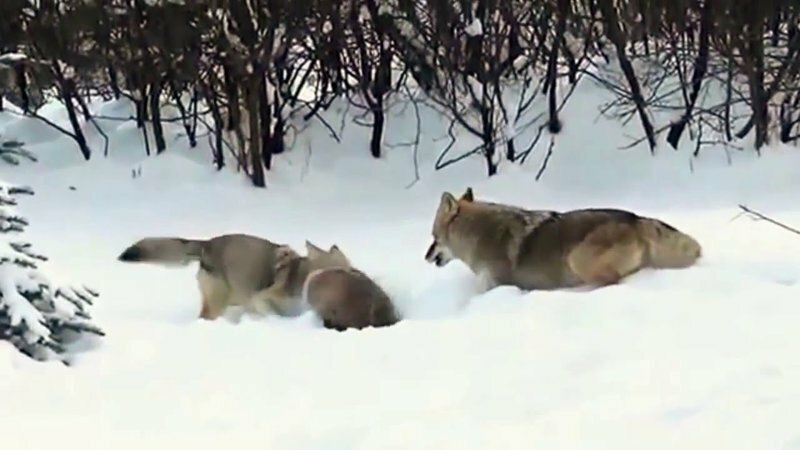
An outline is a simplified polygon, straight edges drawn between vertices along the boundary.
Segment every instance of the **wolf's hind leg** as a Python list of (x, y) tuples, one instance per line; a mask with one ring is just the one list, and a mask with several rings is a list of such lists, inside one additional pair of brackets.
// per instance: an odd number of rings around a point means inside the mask
[(569, 253), (567, 260), (568, 264), (574, 273), (586, 284), (603, 286), (617, 283), (623, 278), (639, 270), (643, 264), (645, 247), (632, 226), (621, 223), (609, 223), (599, 227), (587, 235), (584, 240)]
[(227, 305), (227, 298), (229, 294), (229, 289), (225, 281), (214, 276), (201, 268), (196, 275), (202, 298), (202, 308), (200, 314), (200, 318), (207, 320), (214, 320), (221, 316)]

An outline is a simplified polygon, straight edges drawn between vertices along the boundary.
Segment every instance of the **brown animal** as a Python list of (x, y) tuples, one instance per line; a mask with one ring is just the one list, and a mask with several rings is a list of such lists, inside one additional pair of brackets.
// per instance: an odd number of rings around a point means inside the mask
[(260, 310), (277, 309), (283, 316), (294, 316), (303, 312), (307, 306), (303, 304), (305, 283), (312, 274), (325, 269), (350, 268), (352, 264), (338, 246), (334, 244), (327, 251), (306, 240), (307, 256), (301, 256), (288, 245), (282, 245), (276, 248), (273, 268), (274, 278), (271, 285), (254, 294), (251, 301)]
[(389, 296), (382, 288), (369, 277), (358, 269), (352, 268), (335, 268), (322, 270), (312, 274), (307, 281), (305, 297), (309, 305), (322, 321), (325, 327), (342, 331), (348, 328), (382, 327), (393, 325), (400, 320)]
[(459, 200), (447, 192), (443, 193), (432, 226), (433, 241), (424, 255), (427, 261), (441, 267), (456, 259), (463, 261), (473, 272), (484, 278), (488, 288), (499, 285), (512, 285), (527, 290), (545, 290), (583, 286), (602, 286), (617, 283), (625, 277), (643, 268), (684, 268), (693, 265), (701, 256), (701, 247), (695, 239), (662, 221), (619, 209), (581, 209), (564, 212), (531, 210), (495, 203), (476, 201), (472, 189), (468, 188)]
[[(298, 295), (292, 296), (280, 290), (266, 290), (276, 282), (275, 266), (281, 249), (286, 246), (255, 236), (244, 234), (226, 234), (202, 240), (168, 237), (148, 237), (140, 240), (125, 249), (118, 257), (119, 261), (157, 264), (165, 266), (186, 265), (193, 261), (199, 261), (197, 280), (202, 299), (201, 319), (214, 320), (221, 316), (229, 306), (242, 306), (246, 311), (261, 315), (273, 313), (282, 316), (296, 316), (304, 311)], [(349, 265), (347, 260), (334, 244), (329, 253), (314, 259), (315, 268)], [(307, 247), (321, 251), (310, 242), (306, 242)], [(301, 270), (307, 270), (305, 262)]]
[[(352, 266), (336, 246), (332, 247), (328, 252), (314, 246), (307, 246), (308, 253), (305, 257), (298, 254), (288, 246), (279, 248), (275, 271), (276, 282), (257, 297), (266, 298), (292, 296), (302, 297), (310, 309), (320, 318), (324, 327), (341, 331), (350, 328), (360, 329), (371, 326), (378, 327), (393, 325), (399, 318), (388, 294), (366, 274)], [(332, 253), (341, 255), (332, 258)]]

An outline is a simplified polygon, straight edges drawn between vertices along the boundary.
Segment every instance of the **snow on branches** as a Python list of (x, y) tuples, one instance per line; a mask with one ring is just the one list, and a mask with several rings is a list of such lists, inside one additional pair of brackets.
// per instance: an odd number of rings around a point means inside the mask
[(36, 360), (59, 359), (67, 364), (69, 355), (68, 345), (89, 334), (103, 336), (104, 332), (92, 323), (88, 309), (99, 294), (86, 287), (63, 286), (53, 282), (38, 266), (39, 262), (48, 260), (45, 256), (35, 252), (30, 243), (17, 241), (13, 238), (25, 231), (28, 221), (16, 211), (16, 196), (23, 194), (32, 195), (33, 191), (29, 187), (11, 185), (0, 181), (0, 233), (4, 233), (0, 241), (0, 340), (9, 342), (22, 353)]

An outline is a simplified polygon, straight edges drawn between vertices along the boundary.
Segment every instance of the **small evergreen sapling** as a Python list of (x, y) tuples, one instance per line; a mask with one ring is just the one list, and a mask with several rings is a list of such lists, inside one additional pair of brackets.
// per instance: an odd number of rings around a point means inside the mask
[(16, 196), (22, 194), (32, 195), (33, 191), (27, 187), (13, 186), (0, 181), (0, 341), (8, 341), (22, 353), (36, 360), (58, 359), (67, 364), (69, 355), (67, 345), (89, 334), (103, 336), (104, 332), (92, 323), (87, 309), (99, 294), (90, 289), (55, 285), (36, 264), (41, 261), (47, 261), (46, 257), (33, 251), (31, 244), (14, 240), (12, 236), (22, 234), (29, 222), (16, 212)]
[(33, 162), (39, 161), (33, 153), (25, 149), (23, 143), (15, 140), (3, 141), (0, 144), (0, 159), (9, 164), (16, 166), (20, 164), (20, 158), (23, 158)]

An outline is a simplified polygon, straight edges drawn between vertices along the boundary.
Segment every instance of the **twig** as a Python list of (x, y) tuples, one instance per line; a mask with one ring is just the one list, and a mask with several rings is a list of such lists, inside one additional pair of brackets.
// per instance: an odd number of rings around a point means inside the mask
[(437, 159), (435, 167), (439, 171), (441, 162), (447, 154), (452, 148), (455, 145), (457, 137), (454, 134), (454, 128), (456, 124), (456, 120), (451, 120), (450, 124), (447, 130), (447, 134), (450, 138), (450, 142), (448, 144), (442, 152)]
[(800, 235), (800, 230), (797, 229), (784, 224), (760, 213), (749, 208), (743, 205), (739, 204), (739, 208), (743, 210), (744, 212), (753, 216), (758, 219), (767, 221), (786, 230), (795, 234)]
[(328, 131), (330, 135), (337, 143), (341, 143), (340, 137), (330, 124), (319, 112), (320, 111), (313, 110), (310, 116), (306, 117), (304, 115), (304, 122), (308, 122), (312, 117), (316, 118)]
[(94, 116), (90, 116), (89, 121), (100, 135), (103, 139), (104, 143), (104, 156), (108, 158), (109, 152), (109, 137), (98, 123)]
[(306, 147), (307, 151), (303, 167), (301, 168), (300, 179), (301, 183), (303, 181), (309, 170), (310, 166), (310, 161), (312, 154), (312, 149), (310, 141), (306, 141)]
[(415, 178), (405, 188), (410, 188), (420, 180), (418, 156), (419, 144), (420, 144), (421, 124), (420, 110), (416, 100), (407, 85), (405, 88), (411, 100), (409, 103), (413, 105), (415, 114), (416, 124), (416, 130), (415, 137), (412, 143), (413, 147), (412, 155), (414, 167), (414, 172)]
[(525, 161), (532, 152), (534, 148), (538, 143), (542, 135), (545, 128), (546, 128), (546, 124), (545, 124), (538, 127), (536, 136), (531, 140), (529, 144), (524, 151), (520, 153), (516, 156), (515, 160), (519, 160), (521, 165), (525, 163)]
[[(618, 147), (619, 150), (629, 150), (637, 146), (648, 139), (646, 135), (632, 141), (629, 144)], [(671, 126), (671, 122), (667, 124), (659, 127), (655, 129), (654, 136), (658, 136), (665, 131)]]
[(541, 166), (536, 175), (535, 180), (538, 182), (546, 169), (553, 152), (555, 141), (555, 136), (551, 137), (551, 141), (544, 159)]
[(36, 112), (32, 112), (27, 115), (23, 114), (10, 110), (6, 111), (16, 116), (21, 117), (28, 117), (36, 119), (41, 121), (47, 125), (68, 136), (75, 140), (76, 135), (68, 130), (60, 126), (46, 117), (40, 115)]
[[(208, 122), (205, 118), (197, 117), (197, 120), (208, 130), (209, 136), (209, 145), (213, 152), (214, 146), (212, 142), (213, 134), (214, 127), (210, 124)], [(237, 153), (229, 141), (223, 135), (222, 142), (229, 151), (232, 157), (236, 160), (238, 160)]]

